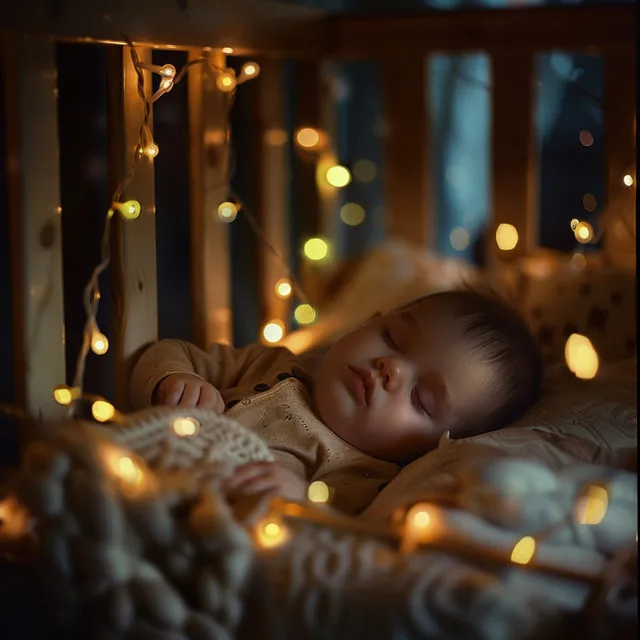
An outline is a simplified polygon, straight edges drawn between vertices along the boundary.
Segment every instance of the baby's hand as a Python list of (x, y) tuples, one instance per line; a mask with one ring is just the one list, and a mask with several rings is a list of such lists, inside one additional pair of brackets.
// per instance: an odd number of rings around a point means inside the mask
[(220, 393), (217, 389), (195, 374), (178, 373), (167, 376), (159, 383), (154, 393), (154, 405), (177, 406), (188, 408), (195, 407), (214, 410), (219, 413), (224, 413), (225, 405)]
[(237, 468), (232, 476), (226, 482), (225, 486), (229, 499), (233, 502), (239, 498), (267, 494), (278, 496), (288, 500), (301, 501), (306, 497), (307, 483), (292, 471), (285, 467), (272, 462), (256, 462), (247, 464)]

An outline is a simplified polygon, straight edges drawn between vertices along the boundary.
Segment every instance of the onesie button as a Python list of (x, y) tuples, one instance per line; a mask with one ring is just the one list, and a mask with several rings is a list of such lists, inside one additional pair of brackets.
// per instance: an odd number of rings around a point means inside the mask
[(235, 400), (228, 402), (226, 405), (226, 409), (229, 410), (234, 407), (234, 406), (240, 402), (240, 400)]
[(278, 381), (282, 381), (293, 377), (291, 373), (284, 372), (283, 373), (279, 373), (276, 377)]
[(265, 383), (258, 383), (253, 388), (255, 392), (261, 392), (265, 391), (269, 389), (269, 385)]

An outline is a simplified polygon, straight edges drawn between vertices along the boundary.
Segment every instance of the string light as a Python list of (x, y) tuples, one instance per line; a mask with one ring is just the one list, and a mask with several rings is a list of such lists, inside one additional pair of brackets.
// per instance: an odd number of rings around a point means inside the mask
[(583, 195), (582, 201), (583, 207), (587, 212), (594, 212), (598, 205), (598, 202), (595, 196), (591, 192)]
[(54, 400), (59, 404), (63, 406), (69, 406), (75, 399), (79, 397), (80, 393), (79, 389), (75, 388), (70, 388), (65, 385), (59, 385), (54, 389), (53, 394)]
[(103, 334), (98, 331), (93, 333), (91, 340), (91, 349), (94, 353), (98, 355), (102, 355), (107, 352), (109, 347), (109, 343), (107, 337)]
[(582, 130), (579, 135), (579, 138), (582, 145), (586, 147), (591, 147), (594, 143), (594, 137), (590, 132), (586, 130)]
[(577, 241), (582, 244), (587, 244), (593, 239), (594, 233), (593, 226), (592, 228), (591, 224), (585, 221), (580, 221), (574, 229), (574, 235)]
[(431, 505), (423, 503), (417, 503), (410, 508), (407, 513), (405, 518), (404, 533), (404, 538), (407, 550), (411, 549), (417, 543), (424, 543), (429, 539), (435, 537), (438, 527), (435, 508)]
[(234, 221), (237, 217), (238, 209), (236, 205), (232, 202), (224, 202), (219, 205), (218, 210), (218, 216), (223, 222), (230, 223)]
[(258, 523), (255, 529), (255, 537), (259, 545), (265, 548), (274, 548), (282, 545), (286, 543), (290, 537), (290, 533), (287, 527), (280, 522), (273, 519), (268, 519)]
[(573, 268), (579, 271), (586, 267), (587, 261), (585, 257), (582, 253), (577, 252), (572, 255), (571, 260), (571, 264)]
[[(130, 169), (123, 181), (118, 185), (111, 199), (112, 204), (107, 213), (103, 230), (100, 261), (94, 269), (83, 291), (83, 299), (85, 311), (85, 320), (82, 343), (77, 359), (72, 388), (78, 396), (82, 394), (82, 390), (87, 357), (97, 325), (97, 315), (100, 297), (99, 277), (109, 265), (111, 260), (109, 239), (111, 230), (111, 221), (116, 210), (124, 219), (133, 220), (141, 215), (141, 203), (136, 200), (120, 202), (122, 195), (133, 179), (142, 156), (157, 157), (158, 149), (154, 142), (150, 127), (151, 111), (150, 106), (160, 97), (169, 91), (196, 65), (203, 65), (216, 74), (217, 85), (223, 84), (223, 90), (232, 90), (235, 86), (235, 72), (231, 69), (224, 69), (213, 64), (209, 55), (204, 55), (189, 61), (178, 74), (173, 65), (158, 66), (141, 61), (134, 43), (125, 34), (121, 34), (126, 42), (133, 67), (137, 76), (138, 94), (145, 107), (138, 141), (135, 146)], [(150, 98), (146, 95), (144, 69), (161, 75), (160, 87)], [(254, 63), (253, 69), (244, 67), (246, 80), (259, 74), (259, 66)], [(53, 395), (71, 403), (66, 392), (56, 388)], [(233, 87), (228, 87), (226, 82), (219, 82), (226, 74), (231, 74)], [(247, 211), (249, 222), (253, 225), (249, 210)], [(139, 149), (145, 150), (144, 154), (139, 154)]]
[(571, 220), (570, 225), (571, 230), (574, 232), (580, 221), (577, 219), (575, 218)]
[(362, 182), (370, 182), (374, 180), (377, 174), (377, 168), (374, 162), (367, 159), (360, 159), (353, 164), (353, 173), (356, 179)]
[(458, 251), (462, 251), (466, 249), (469, 245), (470, 241), (470, 236), (469, 232), (465, 229), (461, 227), (456, 227), (451, 231), (450, 236), (450, 241), (451, 245), (454, 249)]
[(99, 422), (106, 422), (112, 419), (115, 415), (115, 409), (113, 405), (106, 401), (102, 400), (98, 400), (93, 403), (91, 407), (92, 415), (95, 420)]
[(356, 226), (362, 223), (365, 218), (365, 211), (363, 207), (356, 203), (345, 203), (340, 210), (340, 219), (346, 224), (350, 226)]
[(310, 484), (307, 491), (307, 497), (311, 502), (318, 503), (328, 503), (330, 496), (330, 490), (328, 486), (325, 482), (321, 481), (315, 481)]
[(178, 436), (183, 437), (195, 435), (198, 432), (200, 424), (196, 419), (189, 417), (180, 417), (175, 419), (172, 426), (174, 431)]
[(115, 211), (118, 211), (123, 218), (130, 220), (138, 218), (141, 213), (141, 204), (136, 200), (131, 200), (123, 203), (117, 202), (112, 203), (112, 208), (109, 209), (108, 216), (110, 219)]
[(519, 540), (513, 549), (510, 558), (513, 563), (525, 565), (531, 561), (535, 553), (536, 547), (536, 543), (533, 537), (527, 536)]
[(310, 260), (315, 261), (321, 261), (328, 257), (329, 249), (328, 243), (323, 238), (315, 237), (306, 241), (303, 248), (304, 256)]
[(628, 174), (626, 174), (623, 178), (623, 184), (628, 187), (632, 187), (634, 183), (634, 179), (632, 175)]
[(239, 84), (253, 78), (257, 77), (260, 71), (259, 65), (256, 62), (252, 61), (244, 64), (241, 68), (241, 72), (237, 82)]
[(307, 303), (299, 305), (294, 312), (294, 317), (297, 322), (301, 325), (307, 325), (312, 323), (315, 321), (317, 314), (316, 310), (310, 304)]
[(305, 127), (298, 130), (295, 137), (296, 142), (301, 148), (310, 149), (317, 147), (320, 142), (320, 134), (315, 128)]
[(220, 91), (224, 92), (228, 92), (232, 91), (236, 88), (237, 84), (236, 75), (234, 69), (228, 68), (218, 74), (216, 78), (216, 85)]
[(500, 250), (507, 251), (513, 250), (517, 245), (519, 238), (517, 230), (512, 224), (502, 223), (497, 227), (496, 234), (496, 243)]
[(292, 292), (292, 286), (291, 282), (287, 279), (281, 279), (276, 283), (275, 288), (275, 292), (278, 297), (284, 299), (288, 298)]
[(579, 498), (576, 508), (575, 518), (579, 524), (588, 525), (598, 525), (604, 518), (608, 508), (608, 493), (605, 488), (597, 485), (588, 486), (585, 494)]
[(118, 459), (115, 471), (116, 475), (122, 480), (131, 485), (138, 485), (141, 483), (143, 475), (139, 466), (135, 463), (133, 459), (127, 456), (123, 456)]
[(267, 343), (276, 343), (280, 341), (284, 336), (284, 326), (282, 322), (278, 320), (273, 320), (267, 323), (266, 323), (262, 330), (262, 335), (264, 339)]
[(159, 152), (159, 148), (157, 144), (151, 143), (144, 147), (139, 147), (139, 153), (144, 155), (152, 159), (157, 156)]
[(221, 52), (227, 55), (233, 54), (234, 50), (232, 47), (223, 47), (221, 50)]
[(348, 169), (341, 165), (335, 165), (328, 168), (325, 175), (326, 180), (328, 184), (336, 188), (342, 188), (349, 184), (351, 180), (351, 175)]
[(565, 358), (568, 369), (579, 379), (591, 379), (596, 376), (599, 366), (599, 362), (597, 353), (590, 340), (585, 336), (575, 333), (570, 335), (565, 344)]
[(165, 64), (160, 70), (160, 74), (165, 77), (170, 78), (174, 78), (176, 74), (176, 69), (173, 65), (169, 64)]

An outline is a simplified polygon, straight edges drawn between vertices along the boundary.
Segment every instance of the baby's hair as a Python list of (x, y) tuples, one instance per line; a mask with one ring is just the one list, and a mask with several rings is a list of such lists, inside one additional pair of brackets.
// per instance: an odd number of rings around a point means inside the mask
[(471, 353), (496, 366), (496, 377), (487, 390), (489, 397), (484, 407), (478, 406), (474, 416), (464, 421), (452, 435), (465, 437), (502, 428), (518, 418), (540, 398), (543, 366), (540, 351), (525, 321), (513, 306), (488, 285), (465, 284), (456, 289), (431, 294), (413, 303), (429, 300), (450, 305), (455, 318), (461, 321), (465, 334), (469, 340)]

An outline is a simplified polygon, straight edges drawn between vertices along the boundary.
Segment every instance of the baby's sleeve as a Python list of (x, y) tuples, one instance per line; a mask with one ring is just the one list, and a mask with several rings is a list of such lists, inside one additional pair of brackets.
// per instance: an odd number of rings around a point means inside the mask
[(226, 345), (216, 344), (207, 352), (188, 342), (177, 340), (162, 340), (153, 344), (145, 350), (133, 368), (130, 386), (130, 396), (132, 407), (138, 409), (151, 405), (153, 391), (162, 380), (171, 374), (182, 373), (195, 374), (221, 391), (237, 386), (246, 378), (259, 375), (277, 366), (281, 361), (293, 359), (293, 354), (284, 348), (263, 346), (255, 344), (240, 348), (236, 348)]

